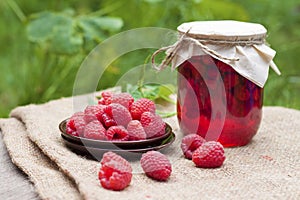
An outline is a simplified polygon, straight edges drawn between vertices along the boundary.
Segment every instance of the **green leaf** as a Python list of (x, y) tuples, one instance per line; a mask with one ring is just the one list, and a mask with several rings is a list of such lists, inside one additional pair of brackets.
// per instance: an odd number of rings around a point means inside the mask
[(34, 16), (35, 19), (29, 23), (27, 27), (27, 31), (28, 39), (33, 42), (39, 42), (44, 41), (51, 37), (52, 31), (57, 19), (56, 18), (56, 17), (52, 15), (52, 13), (47, 12), (43, 12)]
[(27, 27), (27, 34), (30, 41), (35, 42), (41, 42), (45, 41), (53, 36), (53, 31), (55, 27), (60, 26), (65, 26), (65, 25), (70, 23), (71, 19), (70, 17), (61, 15), (55, 13), (49, 12), (42, 12), (36, 14), (32, 16), (33, 20), (31, 20)]
[(140, 92), (138, 86), (136, 85), (127, 84), (126, 88), (126, 92), (130, 93), (133, 97), (135, 100), (139, 99), (143, 97), (142, 93)]
[(178, 113), (176, 112), (165, 112), (157, 110), (156, 113), (157, 114), (161, 117), (164, 118), (168, 118), (176, 115)]
[(145, 98), (155, 101), (159, 99), (162, 99), (169, 102), (174, 103), (175, 103), (169, 96), (175, 92), (175, 88), (174, 86), (170, 84), (166, 85), (152, 84), (145, 84), (139, 87), (140, 86), (135, 85), (127, 84), (126, 89), (127, 92), (131, 94), (134, 98), (134, 99)]
[(142, 93), (143, 97), (154, 101), (159, 98), (159, 85), (153, 84), (148, 84), (150, 85), (145, 85), (141, 88), (140, 89)]
[(104, 32), (106, 31), (111, 32), (115, 32), (120, 30), (123, 25), (123, 21), (119, 18), (109, 17), (86, 16), (85, 16), (82, 16), (77, 19), (77, 23), (80, 28), (82, 29), (84, 40), (84, 48), (87, 50), (91, 50), (98, 43), (106, 39), (108, 34)]
[(161, 85), (159, 88), (159, 92), (158, 96), (163, 99), (169, 102), (174, 103), (175, 103), (174, 100), (173, 101), (170, 97), (170, 95), (175, 93), (175, 86), (170, 84), (166, 85)]
[(52, 52), (60, 54), (74, 54), (79, 52), (83, 46), (83, 43), (85, 49), (89, 50), (107, 37), (109, 32), (119, 31), (123, 25), (123, 21), (119, 18), (111, 17), (85, 16), (78, 17), (74, 17), (74, 11), (70, 9), (58, 13), (54, 12), (43, 12), (33, 15), (31, 20), (27, 27), (27, 31), (28, 39), (32, 42), (38, 43), (42, 46), (50, 49)]
[(77, 53), (80, 49), (83, 43), (83, 39), (79, 34), (75, 32), (75, 29), (73, 25), (73, 19), (68, 15), (72, 14), (69, 12), (63, 13), (44, 12), (33, 15), (33, 20), (29, 23), (27, 27), (27, 31), (28, 39), (32, 42), (40, 43), (45, 44), (49, 47), (52, 52), (62, 54), (72, 54)]
[(91, 18), (98, 27), (101, 27), (101, 29), (113, 32), (118, 31), (122, 28), (123, 24), (123, 22), (121, 18), (113, 17), (93, 17), (95, 18)]
[(64, 27), (59, 26), (54, 29), (53, 34), (52, 41), (50, 47), (51, 51), (62, 54), (73, 54), (79, 52), (80, 48), (81, 49), (83, 42), (82, 36), (73, 32), (72, 28), (72, 24), (66, 24), (66, 26)]
[(118, 31), (122, 28), (123, 24), (123, 22), (120, 18), (112, 17), (105, 17), (87, 16), (83, 16), (78, 19), (78, 25), (82, 28), (85, 35), (85, 36), (95, 38), (99, 38), (103, 39), (104, 37), (103, 31), (107, 31), (112, 32)]

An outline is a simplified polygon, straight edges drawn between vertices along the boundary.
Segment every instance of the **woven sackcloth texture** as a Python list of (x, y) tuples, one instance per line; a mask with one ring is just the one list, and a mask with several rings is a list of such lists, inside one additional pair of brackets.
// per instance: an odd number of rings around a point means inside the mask
[(27, 133), (23, 124), (16, 119), (12, 118), (10, 119), (2, 119), (0, 122), (1, 129), (4, 135), (4, 142), (11, 157), (13, 162), (30, 177), (31, 181), (35, 184), (36, 188), (40, 195), (44, 199), (52, 198), (59, 199), (80, 199), (80, 196), (75, 186), (72, 181), (66, 177), (63, 173), (61, 173), (55, 163), (53, 162), (41, 152), (39, 148), (29, 139)]
[(19, 199), (28, 200), (36, 199), (37, 195), (33, 186), (27, 179), (26, 175), (19, 170), (18, 169), (12, 162), (10, 156), (8, 155), (6, 147), (3, 142), (3, 138), (1, 136), (1, 129), (0, 131), (0, 199), (11, 200)]
[[(173, 172), (168, 182), (159, 182), (149, 179), (142, 173), (134, 173), (131, 184), (124, 191), (118, 192), (106, 190), (101, 187), (97, 178), (97, 171), (99, 167), (99, 162), (87, 159), (74, 153), (65, 147), (57, 125), (73, 113), (73, 98), (64, 98), (39, 105), (30, 105), (16, 108), (11, 113), (11, 119), (0, 120), (0, 125), (4, 142), (13, 161), (20, 169), (26, 173), (34, 184), (37, 192), (42, 199), (107, 199), (111, 200), (116, 199), (200, 199), (300, 199), (300, 151), (299, 147), (300, 139), (300, 111), (278, 107), (265, 107), (262, 124), (259, 131), (250, 144), (244, 147), (225, 149), (227, 159), (221, 168), (213, 169), (206, 169), (196, 168), (192, 162), (183, 158), (179, 145), (182, 135), (179, 130), (175, 116), (166, 120), (171, 125), (177, 137), (175, 141), (165, 152), (172, 162)], [(138, 161), (132, 161), (133, 166), (138, 166)]]

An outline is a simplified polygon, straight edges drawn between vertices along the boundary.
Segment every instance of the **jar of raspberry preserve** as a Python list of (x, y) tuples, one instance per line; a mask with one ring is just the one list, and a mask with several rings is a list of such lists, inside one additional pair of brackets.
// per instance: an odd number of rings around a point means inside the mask
[(199, 21), (181, 24), (177, 29), (180, 37), (176, 43), (167, 50), (168, 55), (167, 58), (172, 60), (172, 67), (177, 69), (178, 75), (177, 116), (181, 130), (185, 134), (191, 134), (196, 133), (208, 140), (215, 140), (220, 142), (226, 147), (242, 146), (248, 144), (257, 132), (262, 118), (263, 94), (263, 88), (268, 76), (269, 65), (279, 74), (281, 74), (272, 60), (276, 52), (265, 44), (266, 30), (262, 25), (258, 24), (233, 21)]

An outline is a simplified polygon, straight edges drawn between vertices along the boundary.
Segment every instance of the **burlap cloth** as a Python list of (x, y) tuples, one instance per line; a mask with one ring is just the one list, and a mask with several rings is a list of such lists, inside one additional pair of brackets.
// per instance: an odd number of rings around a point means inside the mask
[[(99, 162), (87, 159), (72, 152), (65, 146), (60, 134), (58, 127), (59, 122), (73, 114), (73, 103), (72, 98), (64, 98), (59, 100), (55, 100), (42, 105), (30, 105), (17, 108), (11, 112), (11, 119), (0, 119), (0, 125), (4, 142), (14, 164), (27, 174), (34, 185), (37, 192), (42, 199), (131, 199), (244, 199), (300, 199), (300, 152), (299, 148), (300, 138), (300, 111), (278, 107), (265, 107), (262, 124), (258, 133), (250, 144), (244, 147), (226, 149), (226, 160), (223, 166), (217, 169), (206, 169), (196, 168), (192, 162), (183, 158), (179, 146), (182, 135), (178, 129), (175, 117), (168, 119), (174, 130), (177, 137), (175, 141), (166, 152), (172, 163), (173, 172), (168, 182), (158, 182), (150, 179), (141, 173), (135, 173), (131, 183), (124, 191), (118, 192), (106, 190), (101, 187), (97, 178), (97, 171), (99, 167)], [(139, 165), (137, 161), (132, 165)]]

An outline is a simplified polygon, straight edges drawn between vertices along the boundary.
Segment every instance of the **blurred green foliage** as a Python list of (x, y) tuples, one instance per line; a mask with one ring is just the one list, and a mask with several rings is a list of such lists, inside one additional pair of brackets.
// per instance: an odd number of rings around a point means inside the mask
[[(0, 39), (1, 43), (0, 54), (0, 72), (1, 76), (0, 87), (0, 117), (6, 116), (13, 107), (30, 103), (41, 103), (52, 99), (71, 95), (74, 81), (79, 66), (90, 50), (100, 42), (118, 32), (134, 28), (147, 26), (169, 28), (175, 30), (178, 25), (186, 21), (205, 20), (216, 20), (229, 19), (262, 23), (268, 30), (268, 41), (277, 52), (275, 61), (283, 73), (279, 78), (274, 72), (270, 70), (270, 76), (265, 88), (265, 105), (278, 105), (300, 109), (300, 77), (298, 64), (300, 52), (300, 2), (296, 0), (277, 1), (267, 0), (191, 0), (187, 1), (179, 0), (89, 0), (85, 1), (67, 0), (63, 1), (53, 0), (1, 0), (0, 5)], [(106, 71), (99, 85), (99, 89), (113, 86), (120, 77), (133, 66), (140, 65), (154, 50), (141, 50), (124, 55), (113, 63)]]

